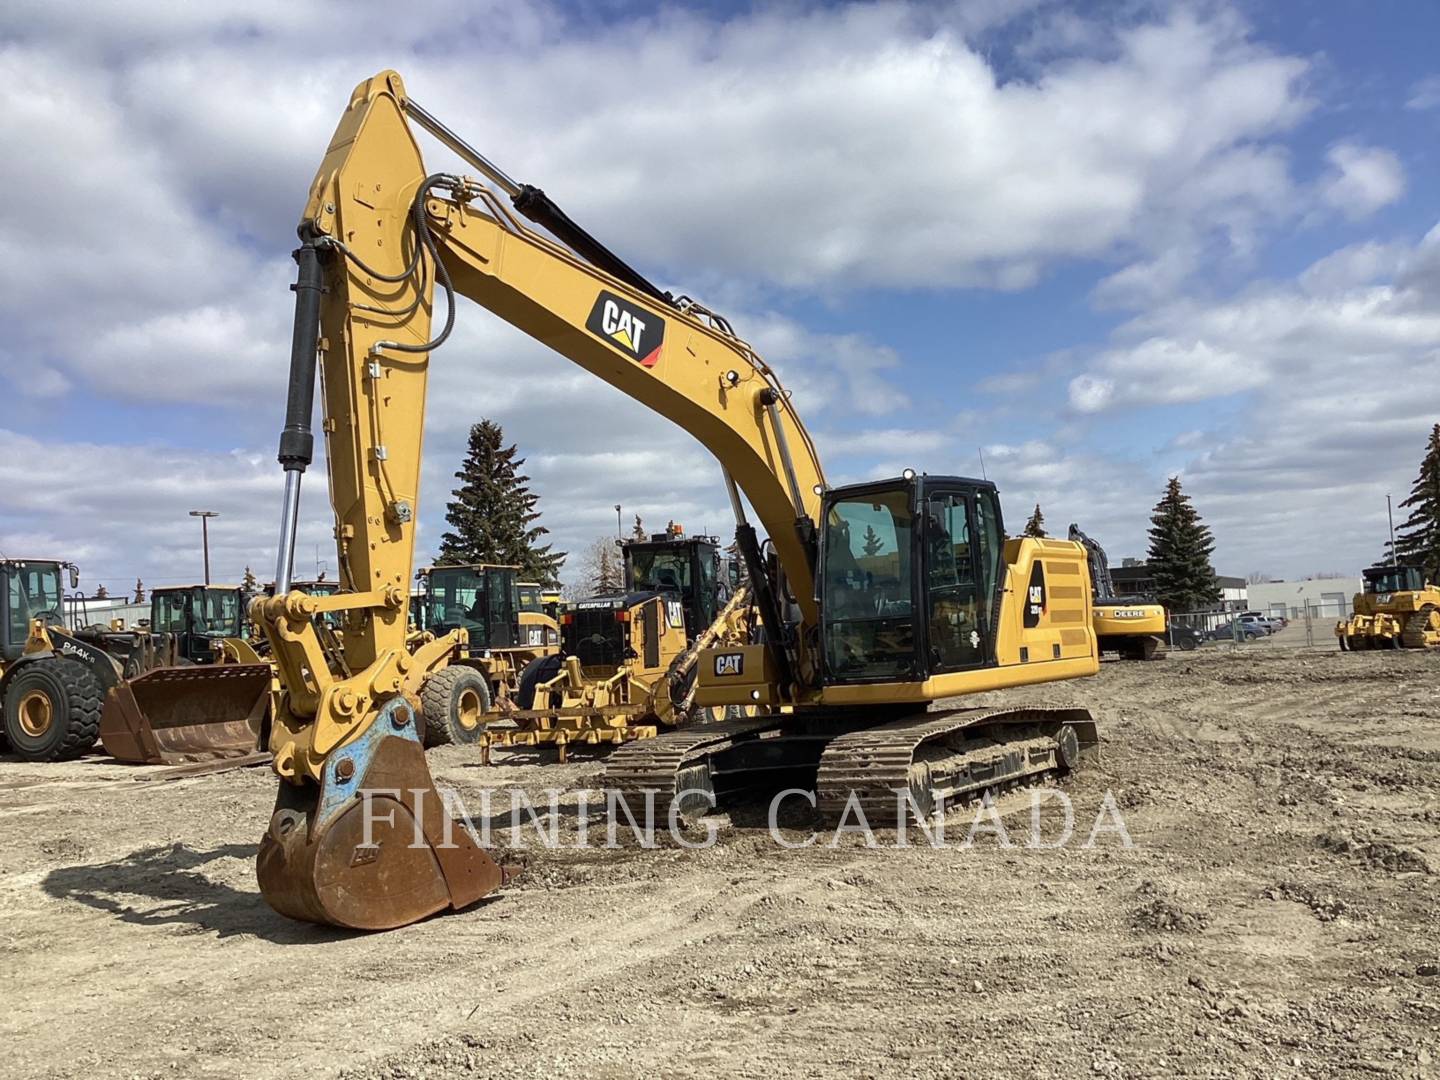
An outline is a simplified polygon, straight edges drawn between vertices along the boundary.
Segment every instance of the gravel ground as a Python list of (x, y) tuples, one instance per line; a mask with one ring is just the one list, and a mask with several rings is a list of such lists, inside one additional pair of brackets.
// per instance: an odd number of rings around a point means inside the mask
[[(768, 835), (763, 804), (717, 814), (718, 842), (706, 850), (577, 847), (573, 816), (562, 815), (557, 849), (527, 844), (527, 877), (473, 909), (387, 934), (352, 935), (292, 923), (270, 912), (253, 883), (253, 857), (275, 784), (263, 768), (163, 783), (99, 757), (48, 767), (0, 760), (0, 959), (4, 960), (1, 1074), (28, 1077), (343, 1076), (349, 1078), (1035, 1076), (1435, 1076), (1440, 1048), (1440, 877), (1440, 657), (1407, 653), (1352, 654), (1267, 643), (1174, 655), (1154, 664), (1107, 662), (1095, 679), (985, 697), (985, 704), (1025, 700), (1090, 706), (1102, 725), (1103, 760), (1061, 788), (1075, 808), (1074, 838), (1065, 848), (1032, 849), (1026, 792), (1007, 799), (1008, 848), (987, 816), (967, 848), (972, 811), (951, 815), (945, 848), (843, 837), (788, 851)], [(598, 782), (598, 761), (554, 765), (517, 752), (486, 769), (465, 749), (432, 751), (432, 771), (474, 807), (484, 787), (577, 788)], [(798, 803), (781, 818), (787, 842), (804, 841), (810, 826)], [(1042, 838), (1053, 842), (1063, 822), (1053, 799), (1041, 816)], [(1083, 846), (1098, 815), (1111, 828)]]

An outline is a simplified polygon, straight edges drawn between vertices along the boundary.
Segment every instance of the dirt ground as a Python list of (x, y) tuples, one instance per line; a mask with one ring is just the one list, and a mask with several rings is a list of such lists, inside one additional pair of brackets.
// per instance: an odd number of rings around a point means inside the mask
[[(554, 851), (528, 844), (529, 876), (476, 908), (387, 934), (351, 935), (289, 922), (268, 910), (253, 881), (253, 858), (275, 785), (265, 769), (164, 783), (98, 758), (52, 767), (0, 761), (1, 1074), (19, 1077), (627, 1077), (1434, 1076), (1440, 1056), (1440, 658), (1410, 653), (1349, 654), (1266, 642), (1239, 649), (1205, 649), (1150, 664), (1107, 662), (1098, 677), (1005, 696), (1089, 706), (1102, 724), (1104, 761), (1063, 785), (1076, 810), (1075, 839), (1063, 849), (1028, 849), (1029, 807), (1006, 819), (1015, 847), (1003, 848), (992, 827), (963, 848), (974, 813), (953, 814), (946, 847), (867, 848), (859, 835), (787, 851), (769, 837), (763, 803), (718, 815), (718, 842), (707, 850), (577, 849), (568, 816)], [(432, 770), (474, 806), (483, 787), (578, 787), (598, 780), (597, 762), (545, 765), (517, 753), (486, 769), (465, 749), (433, 751)], [(1111, 830), (1082, 847), (1109, 790), (1134, 846)], [(790, 843), (808, 834), (803, 807), (782, 817)], [(1051, 841), (1061, 825), (1054, 803), (1041, 821)]]

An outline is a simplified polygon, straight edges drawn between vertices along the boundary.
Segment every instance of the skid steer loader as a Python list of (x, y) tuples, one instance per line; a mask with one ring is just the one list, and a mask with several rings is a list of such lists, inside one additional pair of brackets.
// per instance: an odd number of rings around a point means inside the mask
[[(214, 669), (180, 666), (176, 639), (169, 634), (88, 627), (66, 628), (61, 617), (64, 573), (69, 573), (72, 589), (78, 587), (79, 573), (73, 563), (51, 559), (0, 560), (0, 705), (3, 709), (4, 739), (12, 753), (30, 762), (74, 759), (90, 751), (99, 737), (108, 753), (124, 762), (154, 764), (204, 760), (255, 752), (269, 689), (269, 670), (233, 669), (195, 691), (194, 676)], [(178, 694), (174, 688), (177, 681), (189, 684)]]
[(1426, 579), (1422, 569), (1412, 566), (1381, 565), (1363, 570), (1364, 587), (1353, 599), (1353, 615), (1337, 624), (1336, 632), (1341, 651), (1363, 651), (1373, 649), (1440, 648), (1440, 588)]
[(577, 601), (560, 617), (562, 649), (557, 654), (536, 659), (521, 673), (512, 727), (494, 726), (486, 734), (487, 758), (490, 747), (554, 745), (563, 763), (570, 745), (617, 744), (656, 736), (661, 730), (698, 720), (718, 719), (710, 709), (695, 705), (697, 660), (703, 647), (749, 643), (748, 591), (730, 586), (716, 537), (685, 537), (677, 525), (646, 540), (623, 543), (624, 591)]

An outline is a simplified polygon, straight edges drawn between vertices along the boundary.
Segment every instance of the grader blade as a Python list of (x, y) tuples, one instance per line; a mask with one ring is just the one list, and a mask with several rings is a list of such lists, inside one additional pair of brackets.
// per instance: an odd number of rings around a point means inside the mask
[(504, 884), (510, 873), (494, 862), (464, 827), (452, 821), (428, 771), (413, 712), (401, 697), (385, 705), (377, 719), (356, 742), (330, 754), (320, 784), (295, 785), (282, 780), (270, 824), (262, 840), (256, 863), (261, 893), (274, 910), (293, 919), (359, 930), (385, 930), (407, 925), (448, 908), (464, 908)]
[(243, 756), (257, 751), (261, 729), (269, 703), (272, 674), (269, 664), (174, 667), (155, 669), (117, 686), (107, 694), (102, 710), (99, 735), (106, 752), (121, 762), (136, 764), (178, 764)]

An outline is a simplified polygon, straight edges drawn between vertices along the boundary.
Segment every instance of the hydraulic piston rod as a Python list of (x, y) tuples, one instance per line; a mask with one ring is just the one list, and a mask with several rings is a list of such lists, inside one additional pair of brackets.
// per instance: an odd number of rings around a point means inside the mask
[(302, 244), (293, 254), (298, 270), (295, 287), (296, 301), (285, 425), (281, 432), (277, 457), (285, 472), (285, 486), (275, 579), (277, 595), (283, 595), (290, 587), (299, 508), (301, 477), (313, 459), (314, 440), (311, 428), (316, 378), (321, 299), (324, 286), (324, 276), (320, 249), (313, 234), (302, 227)]

